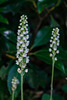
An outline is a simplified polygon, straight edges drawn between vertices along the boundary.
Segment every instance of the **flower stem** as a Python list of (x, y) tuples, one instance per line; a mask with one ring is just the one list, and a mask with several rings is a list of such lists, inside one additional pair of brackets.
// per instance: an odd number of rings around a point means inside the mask
[(14, 92), (13, 90), (12, 96), (12, 100), (14, 100)]
[(23, 100), (23, 76), (21, 72), (21, 100)]
[(53, 88), (53, 82), (54, 70), (54, 66), (55, 62), (54, 57), (53, 55), (52, 64), (52, 72), (51, 83), (51, 93), (50, 100), (52, 100)]

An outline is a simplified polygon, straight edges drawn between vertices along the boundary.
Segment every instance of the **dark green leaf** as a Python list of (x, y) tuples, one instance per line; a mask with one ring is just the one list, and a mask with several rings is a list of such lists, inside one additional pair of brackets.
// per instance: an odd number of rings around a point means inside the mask
[(46, 26), (44, 27), (38, 31), (37, 36), (36, 34), (35, 40), (33, 46), (34, 47), (43, 45), (49, 42), (52, 30), (52, 28), (48, 26)]
[(56, 20), (51, 16), (51, 26), (54, 27), (60, 27), (60, 26)]
[(7, 67), (3, 66), (1, 67), (0, 72), (0, 76), (3, 80), (4, 79), (6, 75), (7, 75), (10, 68), (13, 62), (13, 61), (12, 59), (9, 63), (9, 65)]
[(45, 88), (47, 83), (48, 83), (47, 75), (45, 71), (42, 70), (42, 71), (38, 68), (39, 67), (34, 64), (31, 64), (30, 62), (29, 67), (29, 72), (28, 72), (26, 76), (25, 74), (26, 79), (28, 82), (30, 87), (33, 88), (38, 88), (40, 86), (43, 88)]
[(45, 9), (43, 8), (50, 7), (51, 7), (55, 5), (57, 1), (58, 0), (38, 0), (37, 7), (38, 5), (38, 12), (41, 13), (43, 13), (41, 12)]
[[(46, 94), (43, 94), (42, 99), (40, 100), (50, 100), (50, 95)], [(52, 100), (53, 100), (53, 99), (52, 98)]]
[[(49, 64), (53, 63), (52, 62), (52, 59), (50, 58), (48, 48), (42, 48), (42, 49), (34, 53), (33, 54), (39, 59)], [(56, 60), (55, 67), (57, 68), (63, 72), (65, 73), (65, 69), (63, 63), (62, 62), (58, 60), (57, 62)]]
[(18, 85), (16, 90), (15, 93), (15, 97), (17, 97), (20, 91), (20, 75), (17, 71), (18, 66), (16, 64), (13, 66), (12, 67), (9, 72), (8, 77), (8, 89), (11, 95), (12, 93), (12, 88), (11, 90), (12, 84), (11, 84), (13, 77), (16, 77), (19, 81), (19, 85)]
[(4, 3), (9, 0), (0, 0), (0, 4)]
[(54, 100), (65, 100), (63, 97), (56, 94), (53, 96)]
[(7, 24), (8, 24), (8, 20), (1, 15), (0, 16), (0, 22)]
[(16, 43), (16, 37), (15, 33), (9, 30), (6, 31), (5, 30), (3, 34), (6, 38), (7, 39), (13, 42), (14, 43)]
[(63, 91), (67, 92), (67, 84), (64, 84), (62, 88)]

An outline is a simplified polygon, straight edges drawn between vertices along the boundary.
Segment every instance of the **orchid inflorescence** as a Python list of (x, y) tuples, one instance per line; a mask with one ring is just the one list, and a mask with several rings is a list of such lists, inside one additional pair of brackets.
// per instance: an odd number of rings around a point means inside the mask
[(15, 91), (17, 88), (18, 83), (19, 85), (19, 80), (15, 77), (13, 78), (11, 84), (12, 82), (12, 91)]
[[(26, 67), (27, 63), (29, 63), (29, 56), (27, 55), (29, 51), (28, 46), (29, 46), (29, 42), (28, 38), (29, 40), (28, 29), (28, 23), (27, 19), (28, 19), (26, 15), (22, 15), (20, 21), (20, 23), (18, 27), (18, 30), (17, 35), (18, 33), (17, 40), (17, 50), (16, 59), (17, 57), (16, 64), (18, 65), (22, 68), (21, 69), (19, 68), (17, 69), (18, 73), (20, 73), (21, 75), (21, 73), (24, 74), (26, 72), (28, 72), (28, 68), (27, 70)], [(23, 72), (24, 73), (22, 73), (22, 72)]]
[(53, 28), (52, 35), (50, 41), (50, 46), (49, 50), (50, 54), (50, 57), (53, 57), (54, 55), (54, 60), (57, 61), (57, 57), (55, 57), (57, 53), (58, 55), (59, 51), (57, 48), (58, 47), (60, 42), (59, 39), (60, 33), (59, 35), (59, 30), (60, 29), (56, 28), (54, 30)]

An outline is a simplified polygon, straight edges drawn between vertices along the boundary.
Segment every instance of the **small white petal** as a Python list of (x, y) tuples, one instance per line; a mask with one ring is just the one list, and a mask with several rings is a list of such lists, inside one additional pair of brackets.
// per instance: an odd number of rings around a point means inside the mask
[(57, 42), (53, 41), (53, 45), (54, 44)]
[(53, 51), (51, 50), (53, 49), (49, 48), (49, 52)]
[(54, 48), (55, 52), (57, 49), (58, 48)]
[(50, 48), (51, 47), (54, 45), (50, 44)]
[(22, 73), (21, 72), (20, 68), (17, 69), (18, 73)]
[(25, 69), (26, 74), (28, 71), (28, 69)]
[(52, 40), (49, 41), (52, 42)]
[(55, 57), (55, 61), (57, 61), (57, 57)]
[(56, 52), (58, 55), (59, 51), (59, 50), (57, 50)]
[(52, 54), (50, 54), (50, 57), (52, 57)]

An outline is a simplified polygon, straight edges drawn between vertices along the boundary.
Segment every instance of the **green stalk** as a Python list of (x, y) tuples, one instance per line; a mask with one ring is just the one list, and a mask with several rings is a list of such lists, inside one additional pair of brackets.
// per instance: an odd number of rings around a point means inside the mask
[(21, 100), (23, 100), (23, 76), (21, 72)]
[(14, 100), (14, 92), (13, 90), (12, 96), (12, 100)]
[(54, 57), (53, 55), (52, 64), (52, 72), (51, 83), (51, 93), (50, 100), (52, 100), (53, 90), (53, 83), (54, 71), (54, 66), (55, 62)]

